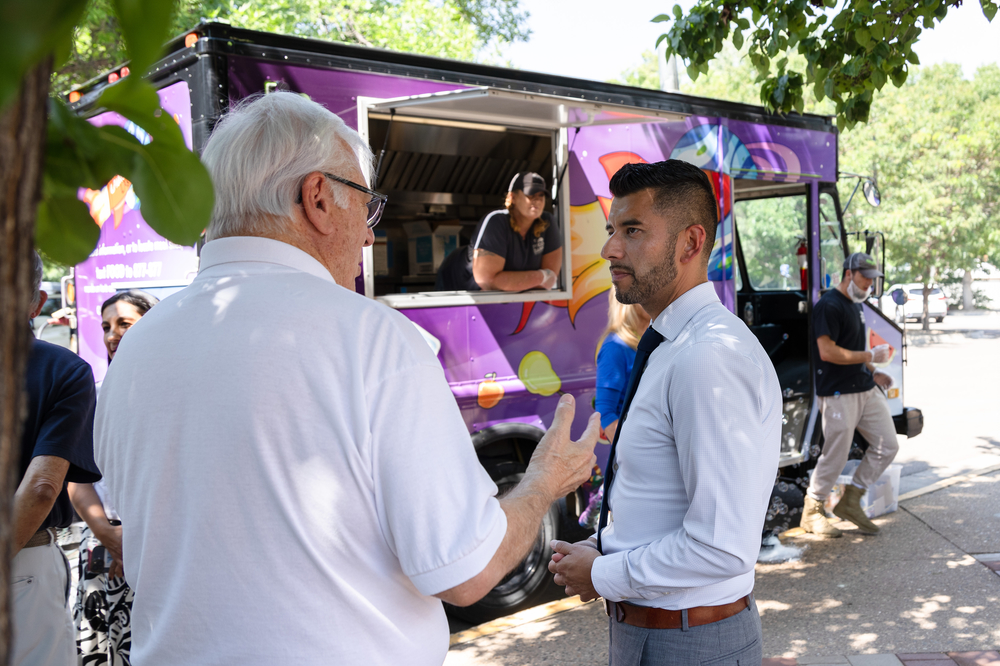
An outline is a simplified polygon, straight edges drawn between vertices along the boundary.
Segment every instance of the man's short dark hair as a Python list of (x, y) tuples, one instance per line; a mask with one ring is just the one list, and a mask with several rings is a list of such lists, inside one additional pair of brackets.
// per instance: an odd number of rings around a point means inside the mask
[(705, 172), (691, 164), (682, 160), (670, 159), (654, 163), (632, 163), (622, 166), (610, 179), (610, 191), (613, 197), (627, 196), (646, 189), (652, 189), (655, 209), (658, 213), (681, 210), (686, 216), (685, 227), (695, 223), (705, 228), (706, 236), (703, 254), (707, 259), (714, 245), (718, 220), (718, 208), (712, 186)]

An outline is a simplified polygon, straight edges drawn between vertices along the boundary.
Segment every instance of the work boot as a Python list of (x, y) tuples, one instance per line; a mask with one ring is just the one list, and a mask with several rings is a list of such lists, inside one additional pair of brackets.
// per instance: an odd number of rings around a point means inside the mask
[(863, 533), (879, 534), (880, 528), (870, 520), (859, 502), (867, 491), (848, 483), (842, 497), (833, 510), (834, 514), (841, 519), (853, 522)]
[(814, 499), (806, 495), (804, 502), (803, 512), (800, 522), (800, 527), (806, 531), (827, 538), (834, 538), (842, 536), (842, 532), (830, 524), (826, 516), (823, 502)]

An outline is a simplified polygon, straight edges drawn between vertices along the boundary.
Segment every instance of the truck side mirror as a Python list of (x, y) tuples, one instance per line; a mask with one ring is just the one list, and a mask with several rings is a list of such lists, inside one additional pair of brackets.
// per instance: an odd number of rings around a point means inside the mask
[(874, 298), (878, 299), (882, 297), (884, 292), (885, 282), (884, 276), (875, 278), (873, 284), (873, 292), (872, 294)]
[(902, 289), (897, 289), (892, 292), (891, 296), (893, 301), (896, 305), (903, 306), (907, 302), (908, 298), (904, 290)]
[(874, 207), (879, 207), (881, 199), (879, 189), (873, 180), (865, 180), (862, 187), (863, 194), (868, 203)]

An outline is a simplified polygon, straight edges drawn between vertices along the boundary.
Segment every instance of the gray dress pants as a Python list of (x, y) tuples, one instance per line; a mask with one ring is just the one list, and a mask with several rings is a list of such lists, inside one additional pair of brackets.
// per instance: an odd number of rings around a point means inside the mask
[(760, 618), (752, 596), (750, 606), (737, 614), (715, 623), (682, 629), (644, 629), (619, 622), (609, 617), (610, 629), (609, 666), (760, 666), (762, 659), (762, 638)]

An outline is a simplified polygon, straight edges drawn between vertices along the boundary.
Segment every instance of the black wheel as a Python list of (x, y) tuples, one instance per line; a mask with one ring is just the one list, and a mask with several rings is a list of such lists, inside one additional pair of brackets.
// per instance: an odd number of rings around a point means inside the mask
[(935, 320), (938, 324), (939, 323), (943, 322), (944, 318), (943, 316), (939, 317), (936, 317)]
[[(552, 576), (547, 567), (552, 554), (549, 542), (556, 537), (559, 519), (558, 503), (554, 503), (544, 516), (534, 543), (525, 559), (506, 576), (480, 601), (468, 607), (458, 607), (445, 604), (448, 614), (472, 624), (478, 624), (531, 607), (547, 596), (551, 596)], [(510, 491), (523, 477), (523, 467), (513, 463), (509, 465), (520, 470), (495, 479), (501, 496)]]

